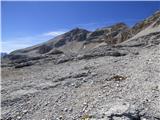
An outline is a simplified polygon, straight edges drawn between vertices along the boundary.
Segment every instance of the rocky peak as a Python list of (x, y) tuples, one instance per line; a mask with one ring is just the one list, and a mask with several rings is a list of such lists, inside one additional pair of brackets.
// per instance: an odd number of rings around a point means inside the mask
[(76, 28), (66, 33), (65, 36), (68, 41), (84, 41), (86, 39), (87, 35), (87, 34), (90, 32), (84, 29)]
[(76, 27), (78, 28), (75, 28), (64, 34), (67, 35), (71, 35), (82, 34), (83, 33), (84, 34), (90, 32), (84, 29), (83, 29)]
[(122, 30), (129, 28), (128, 27), (126, 24), (121, 22), (122, 23), (118, 23), (114, 25), (107, 27), (111, 29), (111, 31)]
[(57, 44), (56, 42), (55, 47), (60, 47), (64, 45), (68, 42), (75, 41), (79, 41), (77, 42), (86, 40), (87, 34), (90, 32), (84, 29), (76, 28), (74, 29), (73, 29), (70, 31), (64, 34), (61, 40), (57, 41)]
[(113, 25), (105, 27), (98, 29), (97, 30), (97, 31), (102, 30), (108, 31), (109, 32), (117, 30), (121, 30), (129, 28), (128, 27), (125, 23), (121, 22), (119, 23), (117, 23)]
[[(98, 29), (95, 31), (89, 34), (88, 38), (89, 40), (87, 41), (92, 40), (90, 41), (96, 40), (98, 39), (99, 41), (108, 43), (109, 44), (116, 44), (119, 40), (119, 42), (122, 41), (123, 41), (129, 38), (130, 35), (128, 34), (130, 34), (128, 26), (124, 23), (121, 22), (107, 27), (105, 27)], [(122, 39), (124, 40), (121, 40)]]

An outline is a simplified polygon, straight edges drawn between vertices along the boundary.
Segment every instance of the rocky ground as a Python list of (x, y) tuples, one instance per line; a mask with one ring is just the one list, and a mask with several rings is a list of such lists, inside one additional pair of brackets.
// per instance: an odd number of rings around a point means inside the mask
[[(42, 44), (24, 49), (18, 50), (13, 52), (2, 59), (1, 70), (2, 81), (1, 82), (1, 100), (2, 116), (1, 120), (160, 120), (160, 31), (159, 18), (160, 12), (158, 12), (138, 25), (137, 23), (133, 29), (130, 29), (123, 24), (118, 24), (113, 26), (90, 32), (84, 30), (76, 29), (69, 32), (54, 39), (56, 41), (48, 41), (47, 44)], [(53, 48), (58, 45), (61, 46), (60, 49)], [(76, 49), (76, 52), (65, 51), (69, 50), (73, 50)], [(130, 30), (137, 34), (131, 34)], [(116, 40), (116, 44), (109, 44), (110, 42), (114, 43)], [(75, 49), (69, 49), (74, 45)], [(86, 41), (80, 38), (86, 38)], [(82, 50), (80, 46), (85, 47)], [(106, 39), (105, 42), (101, 39)], [(89, 42), (88, 40), (92, 38)]]
[(36, 64), (31, 66), (20, 68), (6, 67), (2, 68), (2, 100), (1, 104), (2, 108), (2, 119), (5, 120), (43, 120), (159, 120), (160, 118), (160, 69), (160, 45), (150, 45), (152, 46), (138, 47), (132, 47), (132, 51), (139, 51), (131, 54), (131, 52), (124, 56), (102, 56), (94, 57), (89, 59), (73, 60), (58, 64), (54, 64), (52, 60), (44, 64)]

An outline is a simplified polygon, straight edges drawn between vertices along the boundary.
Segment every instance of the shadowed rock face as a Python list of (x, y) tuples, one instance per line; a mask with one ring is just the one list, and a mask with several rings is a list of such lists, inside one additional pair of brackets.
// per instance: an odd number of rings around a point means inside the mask
[(64, 45), (68, 42), (77, 41), (77, 42), (84, 41), (86, 40), (87, 34), (90, 32), (88, 31), (83, 29), (77, 28), (74, 29), (64, 34), (61, 40), (60, 40), (55, 43), (55, 47), (60, 47)]
[(11, 55), (13, 54), (6, 56), (11, 60), (24, 59), (28, 57), (24, 55)]
[(56, 47), (60, 47), (66, 44), (66, 40), (64, 39), (59, 40), (58, 42), (56, 42), (54, 46)]
[(84, 41), (86, 39), (87, 35), (87, 34), (90, 32), (84, 29), (76, 28), (64, 34), (66, 39), (66, 41)]
[(49, 52), (52, 48), (52, 46), (50, 46), (43, 44), (45, 45), (40, 46), (38, 50), (38, 53), (43, 54)]
[(68, 32), (63, 35), (62, 39), (61, 39), (54, 44), (56, 45), (54, 45), (56, 48), (61, 47), (68, 43), (69, 42), (75, 41), (80, 42), (86, 40), (87, 34), (90, 32), (88, 31), (83, 29), (77, 28), (74, 29)]

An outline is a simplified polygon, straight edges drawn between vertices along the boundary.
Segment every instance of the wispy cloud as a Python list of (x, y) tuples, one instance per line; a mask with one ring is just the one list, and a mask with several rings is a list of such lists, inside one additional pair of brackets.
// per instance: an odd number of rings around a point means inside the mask
[(32, 46), (46, 41), (53, 38), (66, 32), (65, 30), (62, 31), (52, 31), (44, 33), (39, 34), (32, 36), (31, 36), (15, 37), (3, 40), (2, 40), (0, 44), (1, 44), (1, 48), (0, 50), (1, 52), (5, 52), (10, 53), (10, 52), (15, 50), (24, 48)]
[(49, 32), (42, 34), (45, 36), (57, 36), (62, 34), (66, 32), (64, 31), (53, 31)]
[(33, 45), (33, 44), (28, 42), (28, 44), (27, 41), (23, 41), (26, 42), (26, 43), (21, 42), (14, 40), (16, 41), (2, 41), (1, 44), (2, 45), (1, 52), (5, 52), (10, 53), (12, 51), (23, 48)]

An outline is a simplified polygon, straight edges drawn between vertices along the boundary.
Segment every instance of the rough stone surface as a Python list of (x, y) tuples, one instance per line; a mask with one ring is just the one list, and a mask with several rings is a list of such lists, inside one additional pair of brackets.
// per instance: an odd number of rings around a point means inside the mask
[[(12, 59), (3, 60), (2, 74), (1, 89), (1, 108), (2, 120), (160, 120), (160, 43), (160, 31), (153, 32), (149, 31), (149, 34), (144, 34), (141, 36), (136, 36), (121, 43), (114, 45), (102, 45), (89, 50), (69, 53), (62, 53), (48, 54), (49, 52), (53, 52), (52, 50), (44, 54), (37, 55), (37, 50), (29, 48), (29, 50), (32, 55), (23, 57), (22, 53), (28, 52), (28, 48), (19, 51), (17, 56), (14, 51), (11, 55)], [(77, 40), (77, 36), (81, 40), (81, 34), (83, 30), (76, 29), (69, 34), (72, 38), (78, 34), (73, 41)], [(98, 35), (102, 33), (97, 33), (94, 36)], [(123, 29), (123, 23), (121, 24)], [(60, 39), (59, 37), (55, 39)], [(38, 56), (31, 56), (36, 55)]]

